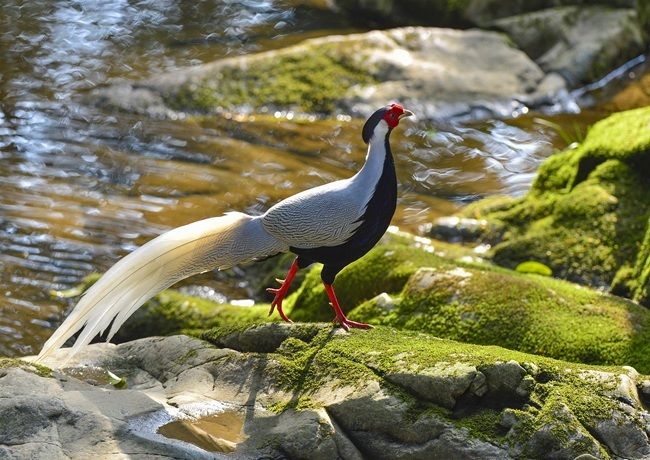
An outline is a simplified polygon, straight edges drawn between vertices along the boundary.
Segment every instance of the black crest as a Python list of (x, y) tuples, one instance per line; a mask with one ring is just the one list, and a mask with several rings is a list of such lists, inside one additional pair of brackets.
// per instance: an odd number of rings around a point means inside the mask
[(377, 125), (383, 118), (385, 114), (389, 109), (388, 107), (384, 107), (374, 112), (368, 119), (364, 125), (362, 132), (362, 136), (364, 143), (368, 144), (373, 134), (374, 130)]

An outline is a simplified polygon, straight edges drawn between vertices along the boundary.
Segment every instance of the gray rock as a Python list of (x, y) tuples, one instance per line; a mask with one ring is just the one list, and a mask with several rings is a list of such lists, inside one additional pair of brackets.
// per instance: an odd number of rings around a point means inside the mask
[[(288, 48), (246, 56), (224, 59), (200, 66), (184, 69), (133, 85), (127, 84), (95, 91), (96, 100), (102, 104), (126, 110), (159, 115), (170, 111), (165, 104), (174, 100), (185, 110), (304, 110), (304, 103), (318, 96), (307, 93), (302, 101), (271, 102), (251, 99), (250, 91), (242, 91), (245, 99), (227, 103), (233, 81), (239, 81), (241, 85), (257, 85), (255, 70), (268, 67), (279, 73), (278, 78), (293, 78), (296, 66), (283, 66), (294, 70), (286, 70), (277, 63), (295, 59), (305, 60), (326, 58), (336, 66), (354, 69), (355, 75), (365, 75), (365, 83), (355, 83), (342, 79), (329, 97), (333, 98), (333, 111), (359, 116), (366, 116), (385, 104), (387, 96), (399, 101), (423, 118), (444, 118), (458, 116), (510, 115), (524, 104), (535, 105), (546, 102), (553, 91), (558, 91), (558, 82), (549, 85), (542, 70), (522, 52), (514, 47), (505, 35), (489, 31), (408, 27), (390, 30), (312, 39)], [(200, 97), (201, 108), (192, 101)]]
[(427, 401), (431, 401), (445, 408), (454, 409), (457, 399), (469, 392), (479, 397), (484, 395), (487, 389), (485, 376), (473, 366), (457, 363), (449, 363), (443, 362), (431, 368), (423, 369), (416, 373), (403, 373), (387, 374), (386, 379), (407, 389)]
[(613, 453), (620, 457), (628, 459), (646, 459), (650, 454), (650, 447), (647, 433), (637, 420), (633, 419), (622, 411), (613, 411), (611, 418), (600, 421), (591, 426), (592, 431), (596, 437), (606, 444)]
[(645, 48), (643, 34), (635, 9), (613, 9), (601, 6), (585, 7), (556, 7), (555, 8), (499, 19), (494, 22), (493, 26), (509, 35), (517, 45), (529, 55), (546, 73), (556, 73), (562, 76), (571, 87), (595, 81), (626, 61), (642, 53)]
[[(523, 445), (519, 445), (516, 449), (518, 455), (523, 455), (528, 458), (573, 459), (579, 455), (587, 453), (599, 459), (603, 458), (600, 445), (582, 425), (568, 407), (562, 403), (551, 403), (548, 408), (549, 413), (545, 424), (535, 431)], [(508, 437), (514, 440), (518, 435), (517, 424), (514, 429), (510, 431)]]
[(582, 7), (585, 5), (599, 5), (620, 8), (633, 8), (637, 5), (635, 0), (470, 0), (464, 11), (464, 16), (471, 22), (481, 27), (489, 27), (496, 19), (523, 14), (554, 7), (574, 5), (578, 5)]
[(483, 219), (464, 218), (455, 216), (445, 216), (437, 219), (434, 223), (424, 227), (420, 231), (434, 238), (452, 242), (463, 242), (476, 241), (481, 235), (485, 233), (488, 228), (488, 222)]
[[(507, 362), (497, 363), (487, 366), (481, 370), (486, 376), (489, 392), (496, 395), (501, 394), (513, 394), (519, 389), (526, 375), (526, 371), (517, 361), (509, 361)], [(531, 385), (526, 383), (523, 388), (527, 388)]]
[[(27, 366), (0, 368), (0, 454), (4, 458), (173, 458), (182, 459), (247, 458), (438, 459), (461, 458), (499, 459), (520, 458), (573, 458), (586, 453), (602, 459), (604, 448), (620, 457), (641, 458), (650, 454), (650, 444), (646, 434), (648, 415), (640, 404), (621, 401), (622, 396), (633, 398), (639, 375), (628, 368), (616, 373), (590, 369), (560, 369), (550, 363), (555, 376), (549, 373), (548, 360), (532, 363), (494, 360), (495, 347), (459, 344), (427, 336), (382, 329), (357, 334), (333, 333), (330, 325), (282, 325), (266, 324), (235, 334), (211, 334), (217, 342), (222, 336), (247, 352), (218, 348), (202, 340), (181, 336), (144, 339), (119, 345), (98, 344), (87, 347), (62, 370), (54, 371), (51, 377), (40, 377)], [(425, 341), (452, 350), (434, 363), (414, 353)], [(373, 340), (370, 352), (346, 347), (346, 341), (365, 336)], [(209, 428), (199, 423), (222, 414), (230, 417), (225, 429)], [(127, 381), (127, 389), (115, 389), (103, 375), (108, 369)], [(157, 431), (183, 420), (184, 438), (170, 431), (166, 437)], [(63, 362), (66, 353), (60, 352), (44, 364), (56, 367)], [(414, 346), (396, 353), (392, 346), (400, 340)], [(212, 451), (221, 446), (235, 450), (230, 454)], [(489, 434), (496, 429), (507, 431), (505, 438)], [(254, 346), (275, 349), (264, 353)], [(546, 375), (544, 380), (535, 380), (533, 375)]]

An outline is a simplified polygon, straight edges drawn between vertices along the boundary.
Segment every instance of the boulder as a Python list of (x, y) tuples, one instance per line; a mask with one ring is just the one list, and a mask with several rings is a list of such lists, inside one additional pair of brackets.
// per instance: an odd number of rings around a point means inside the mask
[(562, 76), (571, 88), (598, 80), (615, 68), (643, 52), (645, 48), (644, 37), (635, 9), (613, 9), (602, 6), (571, 6), (546, 9), (530, 13), (497, 19), (492, 26), (508, 34), (521, 50), (525, 51), (546, 73), (556, 73)]
[[(480, 344), (491, 344), (570, 361), (603, 364), (631, 365), (645, 372), (650, 372), (650, 314), (647, 309), (627, 300), (565, 281), (539, 275), (522, 273), (475, 261), (467, 262), (467, 256), (454, 260), (409, 244), (393, 243), (376, 246), (366, 257), (349, 265), (337, 277), (336, 288), (344, 310), (355, 320), (430, 333), (440, 337)], [(291, 319), (306, 321), (330, 321), (333, 315), (320, 279), (320, 266), (315, 266), (307, 275), (305, 281), (287, 302), (286, 309)]]
[[(370, 331), (343, 332), (326, 325), (310, 325), (316, 334), (304, 334), (305, 325), (289, 325), (285, 340), (273, 351), (253, 350), (245, 328), (236, 333), (214, 329), (204, 337), (229, 338), (230, 349), (185, 336), (144, 339), (115, 346), (103, 344), (91, 345), (58, 370), (66, 356), (63, 350), (44, 363), (56, 369), (42, 375), (25, 363), (0, 368), (0, 453), (5, 457), (87, 458), (127, 456), (188, 459), (227, 458), (351, 459), (546, 458), (550, 451), (555, 458), (572, 459), (587, 452), (596, 458), (643, 458), (650, 454), (647, 415), (637, 400), (621, 401), (613, 391), (624, 376), (634, 388), (639, 375), (624, 368), (599, 369), (506, 350), (443, 340), (423, 334), (378, 327)], [(254, 333), (264, 344), (277, 339), (275, 325), (258, 325)], [(107, 370), (125, 379), (126, 389), (111, 386)], [(531, 382), (522, 393), (522, 382)]]
[(444, 118), (456, 116), (508, 116), (523, 105), (537, 106), (549, 102), (549, 98), (564, 88), (563, 83), (555, 79), (546, 79), (544, 72), (522, 52), (514, 47), (505, 35), (487, 31), (408, 27), (389, 30), (312, 39), (280, 50), (224, 59), (196, 67), (184, 69), (143, 82), (106, 88), (95, 92), (95, 98), (101, 104), (127, 110), (165, 116), (178, 112), (253, 111), (294, 111), (331, 115), (336, 113), (364, 117), (391, 99), (399, 101), (414, 111), (422, 118)]
[(650, 110), (648, 107), (615, 114), (595, 124), (581, 144), (550, 157), (541, 166), (528, 196), (495, 206), (487, 201), (488, 210), (482, 210), (480, 201), (464, 212), (463, 217), (487, 219), (493, 228), (499, 228), (491, 236), (496, 244), (492, 250), (492, 260), (507, 267), (514, 267), (523, 261), (534, 260), (549, 266), (556, 276), (599, 287), (608, 287), (618, 294), (628, 296), (646, 305), (650, 305), (648, 295), (648, 266), (650, 219), (650, 189), (646, 171), (650, 170)]
[[(457, 0), (453, 1), (445, 0), (332, 0), (330, 3), (334, 9), (344, 13), (352, 21), (364, 25), (383, 26), (424, 25), (432, 26), (461, 27), (475, 26), (488, 27), (496, 19), (558, 6), (575, 5), (603, 5), (622, 8), (634, 8), (636, 1), (632, 0)], [(638, 7), (643, 7), (641, 0)]]

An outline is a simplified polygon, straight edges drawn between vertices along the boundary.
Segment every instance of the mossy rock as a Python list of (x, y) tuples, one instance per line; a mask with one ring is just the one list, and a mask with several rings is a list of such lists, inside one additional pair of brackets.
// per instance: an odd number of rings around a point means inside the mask
[(636, 264), (630, 276), (622, 275), (621, 278), (628, 281), (629, 285), (628, 288), (634, 299), (646, 305), (650, 305), (650, 220), (647, 225), (649, 229), (646, 233), (645, 238), (638, 255)]
[(39, 364), (33, 363), (19, 359), (8, 358), (4, 357), (0, 357), (0, 379), (3, 375), (3, 370), (11, 368), (18, 368), (31, 373), (38, 375), (42, 377), (51, 377), (52, 373), (51, 369), (45, 366)]
[(361, 44), (351, 41), (344, 42), (332, 40), (318, 44), (320, 46), (301, 45), (299, 49), (291, 48), (287, 50), (253, 55), (246, 58), (229, 59), (213, 64), (214, 69), (204, 78), (190, 80), (165, 97), (167, 105), (177, 110), (209, 112), (219, 108), (232, 109), (238, 107), (249, 106), (292, 109), (311, 113), (331, 113), (342, 95), (353, 88), (371, 84), (376, 82), (360, 60), (355, 58), (355, 49)]
[[(633, 302), (564, 281), (544, 276), (525, 274), (485, 264), (470, 264), (446, 259), (406, 244), (393, 243), (376, 247), (365, 257), (347, 267), (337, 278), (335, 285), (340, 302), (349, 313), (351, 319), (430, 333), (440, 337), (480, 344), (491, 344), (570, 361), (598, 364), (630, 365), (650, 373), (650, 312)], [(320, 280), (320, 266), (310, 271), (301, 287), (288, 303), (290, 317), (295, 320), (310, 321), (331, 321), (333, 314)]]
[[(430, 437), (439, 437), (441, 431), (458, 429), (468, 458), (573, 458), (585, 453), (601, 458), (621, 457), (640, 458), (650, 451), (644, 428), (647, 424), (642, 418), (643, 408), (635, 389), (641, 377), (633, 370), (616, 367), (597, 367), (565, 362), (491, 346), (481, 346), (440, 339), (429, 335), (379, 326), (369, 331), (342, 332), (331, 326), (319, 325), (317, 333), (301, 340), (293, 333), (271, 354), (265, 356), (268, 384), (291, 396), (291, 400), (272, 404), (273, 412), (318, 410), (323, 408), (351, 438), (364, 447), (364, 454), (372, 458), (396, 458), (395, 448), (421, 458), (457, 458), (460, 446), (448, 446), (454, 457), (435, 456), (441, 447), (427, 444)], [(392, 440), (392, 446), (374, 438), (372, 442), (363, 442), (364, 437), (378, 431)], [(271, 326), (254, 326), (255, 334), (261, 335)], [(487, 451), (484, 442), (496, 447), (501, 452)], [(209, 333), (219, 337), (224, 335), (217, 329)]]
[(144, 337), (184, 333), (190, 335), (198, 335), (206, 329), (218, 326), (230, 327), (269, 321), (278, 321), (278, 317), (269, 317), (269, 306), (264, 304), (252, 306), (236, 306), (228, 304), (220, 304), (201, 298), (186, 295), (174, 290), (166, 290), (157, 295), (134, 313), (124, 324), (116, 334), (114, 341), (119, 343)]
[[(414, 111), (422, 119), (445, 118), (481, 109), (500, 113), (515, 102), (536, 106), (549, 90), (543, 72), (530, 58), (514, 47), (506, 35), (491, 31), (475, 29), (467, 30), (415, 27), (311, 38), (289, 47), (241, 56), (224, 58), (198, 66), (180, 69), (136, 84), (126, 83), (94, 91), (93, 96), (100, 105), (159, 116), (178, 116), (179, 111), (188, 114), (269, 114), (294, 112), (326, 118), (341, 114), (363, 118), (388, 102), (386, 93)], [(565, 85), (558, 83), (554, 90), (560, 90)]]
[[(237, 306), (226, 303), (219, 303), (199, 297), (186, 294), (174, 289), (168, 289), (158, 294), (148, 301), (132, 315), (116, 333), (114, 341), (120, 343), (145, 337), (183, 333), (196, 335), (207, 329), (218, 326), (231, 327), (267, 322), (280, 321), (277, 316), (269, 316), (270, 306), (265, 303), (249, 306)], [(270, 299), (264, 288), (276, 285), (275, 278), (283, 277), (295, 255), (284, 254), (243, 267), (247, 278), (255, 288), (255, 294), (257, 299)], [(98, 273), (93, 273), (85, 277), (76, 287), (63, 291), (52, 291), (51, 294), (56, 297), (72, 298), (74, 300), (89, 288), (102, 276)], [(306, 274), (302, 272), (297, 275), (291, 292), (295, 291)]]
[(577, 147), (552, 156), (542, 164), (535, 182), (527, 196), (494, 210), (490, 209), (492, 201), (485, 202), (488, 209), (482, 211), (480, 202), (473, 205), (470, 215), (480, 214), (501, 229), (503, 240), (493, 248), (492, 254), (494, 261), (507, 267), (515, 267), (522, 262), (534, 260), (549, 266), (556, 276), (595, 286), (614, 286), (617, 293), (629, 295), (648, 305), (647, 280), (643, 275), (648, 256), (642, 245), (650, 228), (650, 181), (647, 173), (650, 169), (650, 107), (615, 114), (595, 124), (590, 130), (584, 142)]
[[(400, 292), (409, 277), (421, 266), (449, 266), (449, 262), (433, 254), (408, 244), (391, 243), (378, 245), (365, 256), (343, 269), (336, 278), (335, 286), (336, 294), (343, 309), (347, 310), (383, 292), (394, 293)], [(303, 283), (294, 296), (288, 299), (287, 305), (291, 311), (291, 318), (300, 321), (330, 321), (334, 316), (331, 308), (320, 277), (322, 265), (318, 264), (308, 272)]]
[(388, 301), (381, 297), (369, 301), (350, 311), (351, 318), (376, 324), (390, 325), (398, 328), (423, 331), (442, 337), (471, 343), (492, 344), (540, 355), (582, 363), (630, 365), (644, 372), (650, 372), (650, 311), (632, 302), (563, 281), (537, 275), (529, 275), (508, 271), (499, 271), (477, 267), (421, 268), (409, 280), (402, 292)]

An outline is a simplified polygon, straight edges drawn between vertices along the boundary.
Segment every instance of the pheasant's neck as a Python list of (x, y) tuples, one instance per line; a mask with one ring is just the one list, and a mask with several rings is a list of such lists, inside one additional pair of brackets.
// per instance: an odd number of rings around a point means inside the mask
[(365, 162), (362, 168), (352, 180), (361, 184), (368, 189), (374, 189), (384, 172), (385, 167), (394, 168), (392, 155), (390, 150), (389, 137), (390, 132), (387, 127), (378, 126), (373, 136), (370, 141)]

